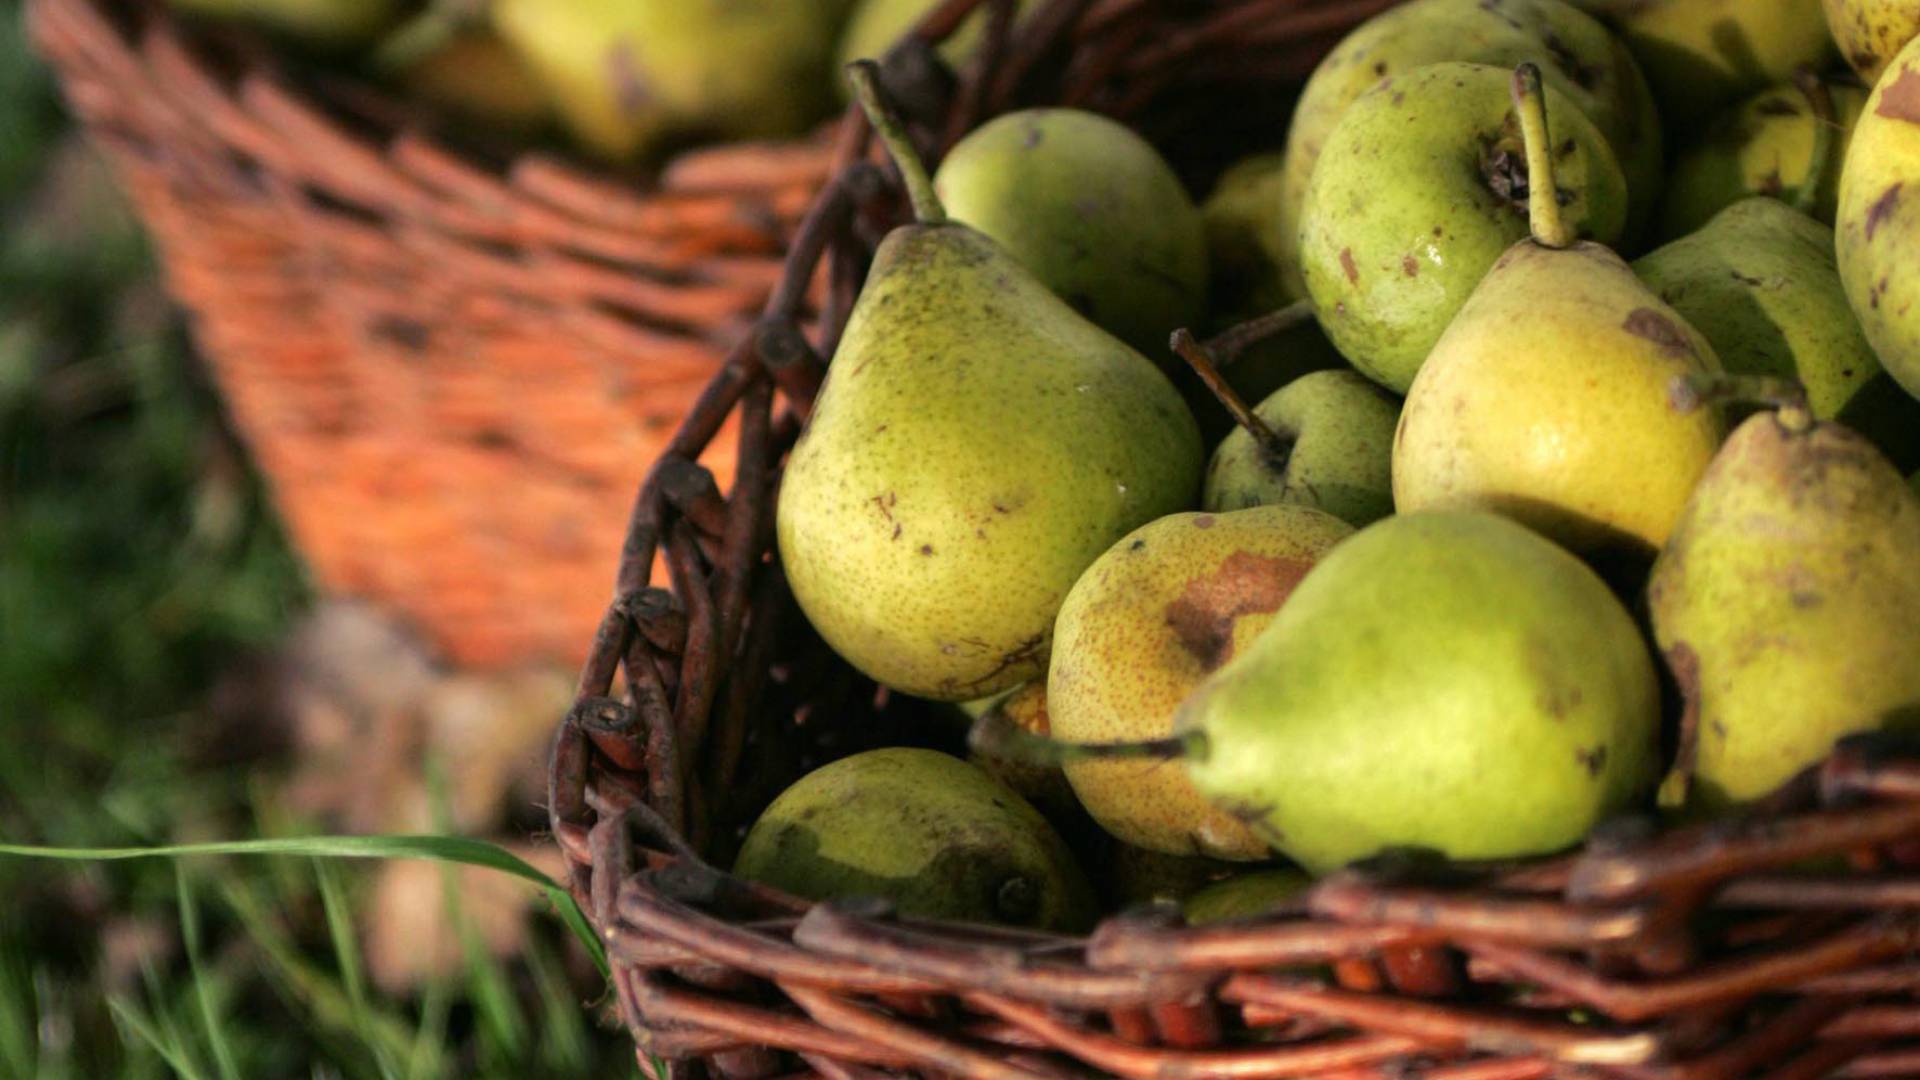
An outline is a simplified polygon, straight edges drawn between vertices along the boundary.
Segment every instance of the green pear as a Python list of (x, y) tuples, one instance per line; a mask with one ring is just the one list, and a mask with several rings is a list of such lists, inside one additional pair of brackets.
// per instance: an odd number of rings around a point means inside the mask
[(1311, 879), (1298, 871), (1289, 869), (1268, 869), (1244, 873), (1213, 884), (1186, 897), (1182, 904), (1184, 916), (1190, 925), (1199, 926), (1259, 917), (1284, 906), (1297, 898), (1311, 883)]
[[(1404, 394), (1443, 331), (1504, 250), (1527, 235), (1527, 171), (1519, 126), (1509, 99), (1510, 71), (1483, 65), (1445, 62), (1383, 80), (1349, 107), (1324, 147), (1308, 189), (1302, 220), (1301, 263), (1311, 298), (1327, 335), (1356, 368), (1394, 392)], [(1604, 138), (1567, 97), (1549, 87), (1546, 92), (1560, 136), (1553, 169), (1565, 217), (1584, 235), (1609, 243), (1621, 234), (1627, 202), (1625, 186)]]
[(1351, 369), (1306, 374), (1266, 399), (1253, 411), (1260, 424), (1237, 428), (1219, 443), (1208, 467), (1201, 504), (1209, 511), (1234, 511), (1262, 505), (1298, 504), (1323, 510), (1359, 528), (1392, 513), (1391, 457), (1400, 404)]
[(395, 22), (403, 9), (400, 0), (169, 0), (172, 7), (191, 16), (236, 21), (252, 24), (319, 48), (330, 49), (366, 43)]
[[(797, 603), (830, 646), (867, 675), (902, 692), (947, 701), (972, 700), (1038, 677), (1045, 671), (1056, 613), (1080, 573), (1124, 534), (1153, 519), (1191, 507), (1197, 496), (1203, 455), (1194, 421), (1171, 383), (1154, 364), (1082, 317), (985, 235), (947, 219), (897, 120), (875, 102), (877, 122), (907, 177), (919, 221), (893, 230), (880, 246), (817, 399), (811, 421), (791, 454), (776, 506), (777, 540)], [(873, 70), (862, 62), (855, 76), (870, 83)]]
[(1259, 302), (1262, 309), (1307, 296), (1298, 244), (1308, 189), (1320, 155), (1348, 107), (1385, 77), (1399, 77), (1426, 65), (1451, 61), (1480, 63), (1508, 69), (1525, 60), (1539, 64), (1549, 85), (1574, 103), (1605, 134), (1630, 190), (1628, 235), (1637, 235), (1657, 203), (1663, 179), (1661, 130), (1650, 92), (1631, 55), (1598, 21), (1560, 0), (1417, 0), (1392, 7), (1362, 24), (1328, 54), (1303, 89), (1288, 133), (1280, 201), (1268, 210), (1267, 246), (1287, 288), (1284, 297)]
[(1041, 815), (1013, 792), (971, 764), (932, 750), (888, 747), (844, 758), (808, 773), (774, 800), (749, 830), (734, 866), (734, 874), (813, 900), (876, 896), (891, 901), (902, 915), (998, 923), (1060, 931), (1083, 930), (1095, 916), (1093, 892), (1065, 844)]
[(750, 138), (791, 136), (823, 116), (830, 105), (826, 76), (838, 23), (837, 0), (492, 0), (491, 14), (496, 31), (520, 52), (547, 87), (565, 124), (581, 145), (602, 157), (620, 161), (659, 150), (677, 140), (698, 137)]
[(1175, 173), (1150, 143), (1124, 125), (1097, 114), (1073, 109), (1031, 109), (1000, 115), (966, 135), (948, 153), (934, 177), (935, 189), (952, 217), (989, 237), (1083, 315), (1148, 356), (1162, 356), (1172, 330), (1198, 322), (1207, 297), (1207, 248), (1202, 218)]
[(1825, 0), (1824, 7), (1828, 27), (1843, 57), (1870, 86), (1877, 82), (1892, 59), (1909, 42), (1920, 36), (1920, 8), (1910, 0)]
[[(1079, 742), (1159, 738), (1171, 733), (1175, 713), (1195, 686), (1258, 636), (1314, 562), (1353, 532), (1350, 526), (1320, 511), (1298, 506), (1269, 506), (1226, 514), (1180, 514), (1156, 520), (1123, 538), (1088, 568), (1061, 606), (1047, 686), (1052, 737)], [(1068, 764), (1065, 772), (1083, 806), (1102, 827), (1125, 843), (1162, 853), (1244, 861), (1268, 858), (1266, 845), (1235, 818), (1209, 804), (1182, 772), (1151, 761), (1088, 761)]]
[[(1700, 141), (1677, 161), (1669, 180), (1659, 233), (1667, 241), (1701, 229), (1718, 212), (1749, 195), (1764, 195), (1799, 203), (1809, 173), (1820, 122), (1800, 89), (1785, 85), (1769, 88), (1716, 118)], [(1830, 226), (1835, 218), (1841, 165), (1853, 127), (1867, 99), (1864, 90), (1834, 84), (1826, 89), (1833, 103), (1838, 131), (1834, 131), (1809, 212)]]
[(1580, 0), (1582, 6), (1601, 14), (1617, 25), (1653, 88), (1660, 112), (1670, 131), (1688, 131), (1723, 106), (1765, 86), (1781, 82), (1803, 67), (1822, 68), (1834, 52), (1820, 0)]
[(1826, 755), (1840, 736), (1894, 724), (1920, 728), (1920, 499), (1870, 443), (1840, 424), (1816, 421), (1797, 405), (1749, 417), (1733, 434), (1698, 487), (1668, 547), (1657, 560), (1648, 591), (1656, 638), (1688, 702), (1692, 745), (1682, 747), (1681, 775), (1691, 774), (1694, 802), (1708, 810), (1759, 798)]
[(1920, 242), (1920, 38), (1903, 48), (1876, 86), (1857, 125), (1842, 172), (1836, 245), (1839, 267), (1852, 308), (1885, 368), (1911, 394), (1920, 398), (1920, 261), (1912, 256)]
[(553, 117), (553, 104), (543, 85), (517, 53), (488, 30), (462, 32), (399, 72), (396, 78), (411, 97), (434, 104), (466, 120), (483, 123), (512, 134), (525, 135), (543, 128)]
[(1703, 229), (1635, 261), (1634, 273), (1706, 339), (1727, 372), (1744, 375), (1774, 375), (1802, 383), (1816, 417), (1842, 420), (1894, 453), (1920, 433), (1920, 406), (1887, 376), (1850, 309), (1835, 261), (1833, 231), (1773, 198), (1751, 197), (1724, 210)]
[[(1575, 241), (1546, 183), (1534, 189), (1531, 208), (1534, 236), (1516, 243), (1485, 276), (1422, 367), (1403, 408), (1392, 459), (1394, 503), (1401, 512), (1472, 507), (1505, 513), (1576, 551), (1649, 555), (1663, 544), (1724, 433), (1712, 409), (1682, 415), (1667, 404), (1673, 379), (1720, 370), (1712, 348), (1681, 316), (1648, 289), (1615, 253), (1597, 244)], [(1524, 69), (1515, 86), (1535, 175), (1551, 175), (1550, 140), (1537, 82)]]
[[(881, 58), (893, 44), (908, 33), (939, 4), (940, 0), (861, 0), (854, 8), (840, 41), (838, 55), (843, 66), (856, 60)], [(962, 67), (979, 47), (988, 24), (988, 15), (984, 6), (963, 22), (953, 36), (943, 43), (940, 52), (947, 65)], [(1018, 0), (1016, 19), (1033, 7), (1038, 0)]]
[(1286, 155), (1279, 153), (1265, 153), (1242, 159), (1225, 170), (1200, 208), (1210, 263), (1210, 288), (1215, 307), (1243, 315), (1282, 307), (1290, 298), (1280, 268), (1295, 261), (1290, 253), (1297, 250), (1297, 240), (1275, 224), (1284, 186)]

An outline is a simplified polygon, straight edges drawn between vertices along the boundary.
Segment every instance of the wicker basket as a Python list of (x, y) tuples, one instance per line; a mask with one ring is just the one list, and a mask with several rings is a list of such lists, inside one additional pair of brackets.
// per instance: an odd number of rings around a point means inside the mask
[[(430, 119), (358, 86), (290, 70), (244, 37), (187, 32), (153, 0), (32, 0), (30, 29), (94, 141), (107, 149), (158, 247), (172, 292), (190, 312), (195, 337), (302, 553), (325, 591), (370, 598), (414, 624), (453, 661), (478, 666), (543, 659), (576, 662), (603, 605), (606, 567), (618, 556), (622, 528), (599, 511), (629, 493), (777, 280), (782, 242), (826, 175), (832, 150), (821, 137), (780, 144), (728, 146), (680, 157), (653, 182), (590, 174), (544, 154), (513, 155), (435, 140)], [(723, 478), (732, 471), (724, 442), (706, 461)]]
[[(779, 460), (804, 418), (879, 232), (900, 218), (900, 199), (863, 151), (866, 125), (850, 116), (839, 168), (797, 233), (782, 290), (685, 418), (634, 502), (618, 583), (550, 759), (550, 817), (576, 893), (609, 944), (620, 1013), (643, 1055), (665, 1059), (676, 1076), (855, 1078), (908, 1074), (1028, 1080), (1056, 1076), (1197, 1077), (1695, 1078), (1920, 1076), (1920, 878), (1908, 870), (1920, 855), (1920, 754), (1878, 740), (1852, 741), (1742, 821), (1665, 831), (1644, 820), (1611, 823), (1576, 855), (1522, 865), (1442, 868), (1409, 861), (1350, 870), (1321, 881), (1295, 908), (1256, 920), (1195, 929), (1161, 908), (1124, 913), (1084, 940), (901, 918), (872, 903), (808, 903), (721, 873), (743, 826), (786, 782), (822, 762), (872, 745), (939, 744), (945, 728), (838, 663), (792, 607), (770, 548), (771, 499)], [(948, 121), (922, 131), (932, 145), (1015, 103), (1063, 101), (1107, 109), (1166, 139), (1195, 129), (1190, 100), (1254, 100), (1294, 84), (1335, 33), (1382, 5), (1331, 0), (1247, 0), (1209, 4), (1051, 0), (962, 84)], [(736, 420), (737, 476), (724, 498), (691, 462)], [(796, 291), (820, 271), (831, 279), (822, 317), (806, 321)], [(936, 33), (981, 0), (951, 0), (925, 30)], [(657, 553), (664, 555), (670, 588), (649, 584)]]

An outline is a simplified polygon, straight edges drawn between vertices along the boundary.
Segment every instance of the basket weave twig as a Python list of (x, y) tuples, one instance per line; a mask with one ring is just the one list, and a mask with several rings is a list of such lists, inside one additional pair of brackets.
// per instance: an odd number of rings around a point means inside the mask
[[(620, 1013), (642, 1053), (670, 1060), (679, 1075), (869, 1077), (906, 1073), (979, 1077), (1436, 1077), (1501, 1080), (1548, 1077), (1920, 1076), (1920, 879), (1902, 871), (1920, 851), (1920, 758), (1856, 742), (1741, 822), (1663, 832), (1643, 821), (1613, 823), (1578, 854), (1530, 865), (1466, 868), (1403, 863), (1351, 870), (1322, 881), (1296, 907), (1253, 921), (1194, 929), (1159, 908), (1113, 917), (1087, 940), (899, 918), (872, 903), (806, 903), (718, 871), (743, 827), (781, 786), (812, 766), (866, 746), (939, 740), (941, 727), (839, 664), (793, 610), (771, 551), (770, 516), (778, 463), (803, 422), (878, 235), (901, 214), (899, 195), (867, 154), (867, 129), (857, 114), (845, 120), (835, 173), (799, 228), (780, 288), (686, 417), (633, 504), (615, 590), (550, 760), (550, 817), (576, 892), (609, 944)], [(1329, 38), (1381, 4), (1272, 0), (1188, 6), (1053, 0), (968, 76), (946, 119), (922, 126), (934, 146), (1013, 103), (1057, 100), (1109, 110), (1164, 136), (1192, 120), (1185, 95), (1274, 95), (1295, 84)], [(726, 496), (693, 461), (735, 417), (738, 472)], [(825, 309), (809, 323), (799, 293), (820, 272), (829, 278)], [(950, 0), (922, 28), (933, 38), (982, 0)], [(1827, 854), (1850, 860), (1819, 875), (1803, 867)], [(665, 587), (649, 579), (660, 552), (670, 575)], [(894, 97), (912, 101), (919, 88), (894, 82)]]

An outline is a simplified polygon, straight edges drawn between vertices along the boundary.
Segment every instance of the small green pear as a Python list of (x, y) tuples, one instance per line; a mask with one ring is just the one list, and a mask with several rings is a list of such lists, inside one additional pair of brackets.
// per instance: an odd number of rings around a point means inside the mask
[[(1504, 250), (1527, 235), (1527, 169), (1519, 123), (1509, 98), (1510, 71), (1483, 65), (1444, 62), (1383, 80), (1350, 105), (1324, 147), (1307, 193), (1301, 231), (1301, 268), (1324, 331), (1355, 368), (1396, 393), (1405, 393), (1442, 333)], [(1556, 122), (1554, 175), (1565, 218), (1583, 235), (1609, 244), (1622, 233), (1627, 205), (1626, 188), (1604, 137), (1567, 97), (1548, 87), (1546, 94)]]
[(324, 50), (366, 43), (395, 23), (403, 8), (399, 0), (169, 0), (170, 7), (192, 16), (249, 23)]
[(523, 56), (545, 84), (565, 124), (584, 148), (615, 161), (655, 152), (675, 140), (699, 137), (753, 138), (793, 136), (824, 115), (830, 104), (827, 75), (838, 18), (838, 0), (491, 0), (494, 28)]
[(1075, 109), (1027, 109), (999, 116), (974, 130), (952, 147), (934, 177), (935, 188), (951, 217), (991, 238), (1059, 296), (1097, 324), (1151, 358), (1163, 356), (1169, 333), (1201, 319), (1207, 295), (1207, 248), (1201, 215), (1172, 169), (1150, 143), (1126, 126), (1100, 115)]
[(1798, 404), (1750, 417), (1733, 433), (1696, 490), (1672, 539), (1656, 563), (1648, 592), (1655, 634), (1688, 703), (1693, 746), (1682, 745), (1681, 775), (1690, 774), (1695, 805), (1710, 810), (1759, 798), (1827, 754), (1842, 735), (1894, 725), (1920, 728), (1920, 498), (1868, 442), (1842, 425), (1816, 421)]
[(1870, 86), (1877, 82), (1892, 59), (1909, 42), (1920, 36), (1920, 7), (1908, 0), (1823, 0), (1828, 27), (1843, 57)]
[(1267, 869), (1247, 872), (1213, 884), (1187, 897), (1181, 906), (1188, 925), (1198, 926), (1254, 918), (1267, 914), (1295, 900), (1312, 882), (1307, 875), (1291, 869)]
[[(1258, 636), (1308, 569), (1353, 530), (1331, 515), (1300, 506), (1272, 506), (1224, 514), (1180, 514), (1156, 520), (1123, 538), (1085, 572), (1061, 607), (1047, 687), (1052, 737), (1080, 742), (1164, 737), (1171, 732), (1175, 712), (1197, 684)], [(1268, 858), (1266, 845), (1237, 820), (1210, 805), (1179, 770), (1149, 761), (1087, 761), (1067, 765), (1066, 774), (1083, 806), (1104, 829), (1127, 844), (1167, 854), (1245, 861)]]
[[(892, 45), (905, 35), (938, 6), (940, 0), (861, 0), (854, 9), (841, 38), (838, 54), (842, 66), (860, 59), (880, 59)], [(941, 48), (941, 55), (949, 66), (962, 67), (979, 47), (988, 23), (988, 14), (984, 6), (967, 18)], [(1017, 0), (1016, 20), (1025, 15), (1038, 0)]]
[[(776, 531), (783, 564), (798, 604), (829, 645), (866, 674), (902, 692), (945, 701), (971, 700), (1035, 679), (1045, 672), (1057, 611), (1079, 575), (1119, 538), (1142, 524), (1195, 504), (1203, 462), (1197, 429), (1178, 392), (1154, 364), (1076, 313), (989, 238), (947, 218), (898, 121), (874, 100), (877, 123), (907, 177), (919, 221), (890, 232), (878, 251), (802, 436), (790, 457), (776, 505)], [(854, 68), (869, 83), (872, 69), (863, 62)]]
[(1601, 14), (1617, 25), (1651, 84), (1663, 119), (1671, 131), (1687, 132), (1724, 105), (1770, 84), (1783, 82), (1801, 67), (1822, 68), (1835, 51), (1819, 0), (1580, 0), (1581, 6)]
[[(1401, 512), (1472, 507), (1505, 513), (1576, 551), (1649, 555), (1663, 544), (1723, 435), (1720, 419), (1711, 409), (1682, 414), (1668, 407), (1673, 378), (1720, 370), (1710, 344), (1647, 288), (1615, 253), (1599, 245), (1574, 241), (1547, 184), (1535, 188), (1531, 211), (1535, 235), (1514, 245), (1484, 277), (1421, 369), (1403, 407), (1392, 462), (1394, 503)], [(1524, 66), (1513, 79), (1535, 175), (1551, 175), (1547, 123), (1536, 75)]]
[[(1660, 236), (1669, 241), (1696, 231), (1726, 207), (1749, 195), (1765, 195), (1798, 204), (1810, 170), (1820, 121), (1799, 88), (1787, 85), (1771, 87), (1716, 118), (1700, 141), (1678, 159), (1669, 180), (1660, 229)], [(1825, 88), (1834, 106), (1834, 125), (1822, 176), (1807, 210), (1829, 226), (1835, 219), (1841, 166), (1853, 127), (1866, 101), (1866, 92), (1852, 86), (1834, 85)]]
[(462, 32), (397, 74), (398, 80), (409, 95), (442, 108), (463, 119), (486, 124), (511, 134), (525, 135), (542, 129), (553, 118), (553, 104), (543, 85), (518, 54), (488, 30)]
[(1210, 462), (1203, 491), (1202, 507), (1212, 511), (1234, 511), (1262, 505), (1297, 504), (1321, 509), (1359, 528), (1393, 512), (1391, 473), (1392, 449), (1400, 404), (1352, 370), (1330, 370), (1304, 375), (1262, 402), (1253, 411), (1258, 425), (1238, 427), (1221, 441)]
[(774, 800), (749, 830), (734, 866), (734, 874), (813, 900), (869, 896), (890, 900), (902, 915), (987, 922), (1062, 931), (1083, 930), (1096, 915), (1092, 890), (1066, 846), (1041, 815), (1011, 790), (970, 764), (932, 750), (889, 747), (849, 756), (808, 773)]
[(1920, 243), (1920, 38), (1905, 47), (1887, 69), (1876, 86), (1857, 125), (1842, 175), (1836, 232), (1838, 264), (1852, 308), (1885, 368), (1911, 394), (1920, 398), (1920, 261), (1913, 256)]
[[(1627, 214), (1626, 235), (1638, 235), (1657, 204), (1663, 179), (1661, 126), (1651, 94), (1632, 56), (1598, 21), (1561, 0), (1414, 0), (1388, 8), (1356, 28), (1322, 61), (1302, 91), (1287, 137), (1280, 201), (1269, 211), (1268, 246), (1286, 294), (1254, 305), (1263, 309), (1308, 296), (1298, 237), (1307, 220), (1305, 210), (1308, 189), (1322, 151), (1350, 105), (1383, 78), (1403, 76), (1422, 66), (1452, 61), (1486, 64), (1506, 69), (1526, 60), (1541, 65), (1547, 84), (1578, 107), (1606, 137), (1632, 196), (1621, 200)], [(1400, 175), (1383, 168), (1374, 178), (1396, 184)], [(1388, 186), (1369, 180), (1359, 189), (1371, 193)]]

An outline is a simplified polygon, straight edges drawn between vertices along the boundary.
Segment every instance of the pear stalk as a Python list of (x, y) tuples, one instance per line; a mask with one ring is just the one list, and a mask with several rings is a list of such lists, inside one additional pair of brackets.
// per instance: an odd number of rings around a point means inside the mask
[(1194, 730), (1161, 739), (1112, 743), (1069, 743), (1028, 732), (999, 710), (990, 710), (975, 721), (968, 735), (969, 749), (981, 755), (1043, 767), (1058, 767), (1078, 762), (1106, 760), (1186, 760), (1204, 757), (1208, 748), (1204, 731)]
[(1217, 365), (1223, 367), (1231, 366), (1247, 348), (1311, 321), (1315, 316), (1315, 309), (1310, 299), (1302, 299), (1279, 309), (1234, 325), (1207, 340), (1205, 346)]
[(1668, 395), (1673, 406), (1678, 412), (1689, 413), (1704, 406), (1730, 402), (1755, 404), (1774, 410), (1780, 423), (1789, 431), (1804, 432), (1813, 426), (1814, 418), (1804, 386), (1796, 380), (1775, 376), (1715, 372), (1675, 376)]
[(1805, 177), (1790, 204), (1795, 209), (1810, 216), (1816, 215), (1820, 191), (1830, 170), (1830, 161), (1839, 124), (1836, 109), (1827, 86), (1811, 66), (1803, 66), (1795, 72), (1793, 81), (1809, 103), (1813, 119), (1811, 157)]
[(1528, 204), (1530, 227), (1535, 241), (1549, 248), (1564, 249), (1573, 245), (1577, 238), (1575, 230), (1562, 214), (1552, 161), (1552, 144), (1546, 111), (1545, 94), (1539, 67), (1532, 63), (1523, 63), (1515, 69), (1512, 84), (1513, 103), (1520, 123), (1528, 172)]
[(1180, 328), (1171, 335), (1170, 346), (1193, 370), (1207, 388), (1268, 457), (1284, 460), (1291, 443), (1279, 435), (1237, 392), (1223, 377), (1209, 347), (1197, 341), (1188, 329)]
[(947, 222), (946, 212), (935, 190), (931, 177), (900, 116), (886, 99), (879, 86), (879, 66), (872, 60), (860, 60), (847, 65), (848, 77), (859, 104), (896, 165), (907, 191), (916, 220), (922, 225), (938, 225)]

